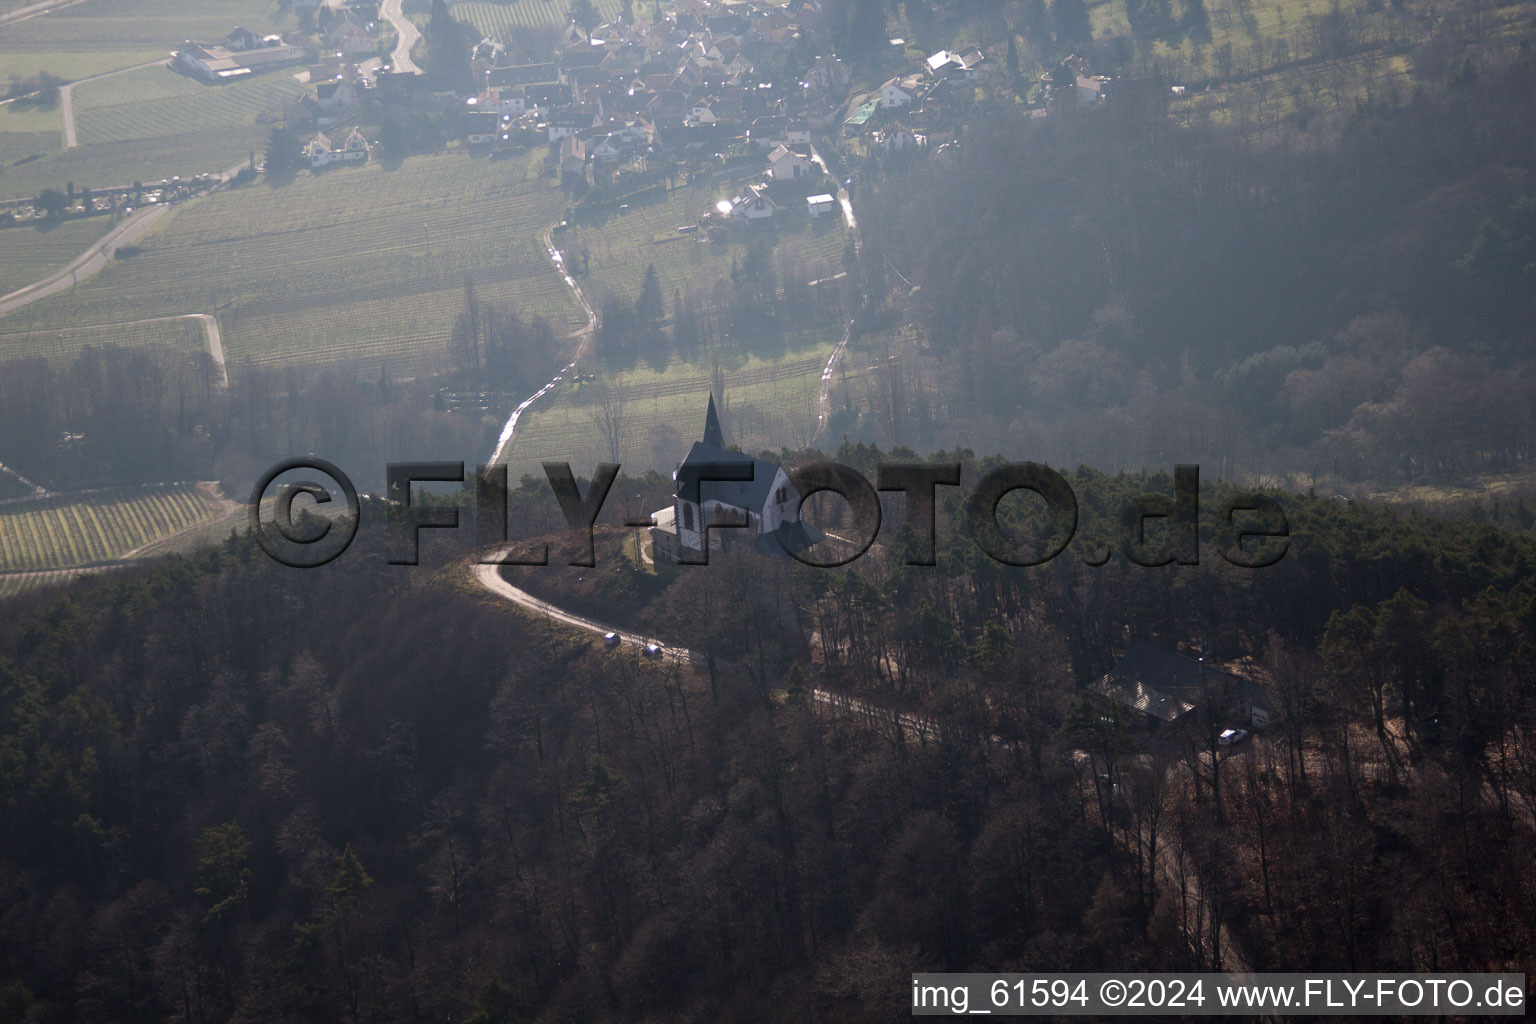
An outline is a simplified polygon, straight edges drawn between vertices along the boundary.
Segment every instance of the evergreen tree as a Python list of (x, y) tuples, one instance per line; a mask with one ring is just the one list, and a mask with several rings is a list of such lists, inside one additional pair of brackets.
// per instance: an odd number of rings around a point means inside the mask
[(266, 172), (269, 178), (281, 179), (291, 177), (303, 164), (303, 149), (296, 132), (284, 125), (275, 127), (269, 132), (266, 153)]
[(651, 326), (660, 321), (664, 315), (663, 297), (659, 285), (659, 281), (653, 264), (648, 264), (645, 273), (640, 294), (636, 302), (636, 315), (644, 325)]

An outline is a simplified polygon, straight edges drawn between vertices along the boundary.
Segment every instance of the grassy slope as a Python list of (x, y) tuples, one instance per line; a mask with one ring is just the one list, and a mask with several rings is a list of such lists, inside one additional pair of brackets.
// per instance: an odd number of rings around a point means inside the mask
[(481, 298), (554, 319), (561, 328), (579, 323), (579, 312), (539, 249), (539, 235), (564, 205), (559, 191), (533, 175), (539, 160), (494, 162), (447, 154), (411, 159), (393, 170), (377, 164), (302, 174), (287, 186), (258, 185), (187, 204), (140, 244), (143, 251), (72, 291), (20, 310), (5, 320), (7, 331), (50, 329), (194, 312), (217, 312), (231, 370), (247, 359), (260, 363), (319, 363), (342, 359), (389, 360), (393, 372), (403, 375), (435, 360), (444, 349), (467, 275), (473, 275)]

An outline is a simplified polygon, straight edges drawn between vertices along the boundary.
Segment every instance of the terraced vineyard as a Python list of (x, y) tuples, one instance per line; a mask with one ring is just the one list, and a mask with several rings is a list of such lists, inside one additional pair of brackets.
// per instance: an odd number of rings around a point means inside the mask
[(540, 248), (542, 231), (564, 206), (560, 191), (536, 173), (541, 153), (520, 161), (492, 161), (453, 154), (415, 158), (390, 171), (375, 163), (316, 175), (305, 173), (284, 188), (248, 187), (188, 204), (140, 244), (143, 251), (74, 290), (21, 309), (6, 319), (7, 330), (53, 330), (155, 316), (216, 310), (232, 374), (247, 359), (262, 364), (331, 362), (341, 360), (389, 361), (391, 372), (402, 376), (441, 359), (469, 277), (481, 298), (554, 320), (558, 330), (580, 325), (580, 312)]
[(0, 506), (0, 572), (60, 568), (117, 558), (134, 549), (209, 518), (214, 514), (208, 500), (191, 484), (154, 488), (113, 490), (76, 498), (67, 496)]
[[(137, 180), (145, 182), (173, 176), (191, 177), (201, 173), (222, 173), (245, 161), (252, 152), (259, 155), (264, 149), (268, 127), (249, 124), (185, 134), (80, 146), (60, 151), (58, 134), (0, 133), (0, 153), (17, 153), (0, 175), (0, 198), (31, 198), (41, 191), (73, 180), (77, 188), (125, 185)], [(39, 159), (25, 159), (39, 153)]]
[(37, 227), (18, 226), (0, 230), (0, 296), (36, 282), (65, 266), (84, 249), (102, 236), (111, 225), (109, 217), (97, 216)]
[(62, 363), (69, 361), (88, 347), (106, 345), (138, 348), (162, 346), (183, 356), (189, 363), (200, 364), (207, 349), (206, 334), (199, 321), (182, 318), (167, 318), (139, 322), (24, 332), (0, 333), (0, 362), (14, 359), (39, 357)]
[(278, 116), (308, 88), (283, 70), (213, 88), (163, 66), (152, 66), (82, 84), (74, 89), (78, 138), (83, 145), (188, 134), (256, 122)]
[[(514, 30), (539, 26), (562, 27), (570, 21), (570, 0), (516, 0), (504, 3), (471, 0), (451, 4), (451, 13), (457, 20), (469, 23), (482, 35), (505, 41), (510, 39)], [(622, 9), (622, 0), (596, 0), (594, 5), (604, 22), (615, 18)]]

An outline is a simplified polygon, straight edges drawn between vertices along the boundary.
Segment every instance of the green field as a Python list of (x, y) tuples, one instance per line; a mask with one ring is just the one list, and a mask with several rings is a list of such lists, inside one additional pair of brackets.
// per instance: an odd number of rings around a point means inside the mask
[(218, 317), (231, 374), (247, 359), (263, 364), (365, 361), (375, 367), (383, 359), (400, 376), (440, 362), (469, 275), (482, 300), (504, 304), (526, 315), (552, 318), (561, 331), (583, 323), (579, 310), (540, 248), (540, 233), (561, 211), (565, 199), (546, 179), (533, 177), (542, 156), (496, 162), (447, 154), (410, 159), (392, 170), (376, 163), (315, 174), (304, 172), (284, 187), (260, 184), (187, 203), (139, 243), (142, 251), (75, 289), (17, 311), (5, 320), (6, 331), (32, 331), (101, 324), (172, 314), (212, 312)]
[(212, 517), (214, 509), (193, 484), (168, 487), (113, 490), (80, 497), (65, 496), (0, 506), (0, 572), (66, 567), (117, 558), (137, 548)]
[(22, 332), (8, 331), (9, 321), (0, 320), (0, 362), (23, 358), (44, 358), (60, 363), (66, 363), (88, 347), (107, 345), (136, 348), (163, 346), (185, 356), (190, 361), (200, 361), (207, 348), (207, 336), (199, 320), (184, 318), (170, 318), (152, 321)]
[[(831, 327), (793, 340), (795, 346), (773, 361), (752, 357), (720, 360), (725, 380), (725, 417), (731, 441), (747, 451), (801, 446), (811, 439), (816, 421), (820, 373), (842, 329)], [(660, 374), (643, 366), (612, 378), (623, 400), (625, 424), (619, 458), (632, 474), (650, 468), (669, 473), (699, 435), (711, 384), (713, 362), (673, 363)], [(542, 459), (569, 460), (580, 472), (589, 472), (596, 463), (610, 460), (604, 431), (593, 421), (594, 393), (590, 385), (563, 385), (531, 408), (520, 421), (513, 445), (505, 456), (513, 480), (525, 473), (539, 474)]]
[(277, 119), (308, 87), (282, 71), (219, 86), (209, 86), (161, 65), (137, 69), (79, 85), (74, 90), (77, 133), (80, 144), (115, 142), (190, 134)]
[[(102, 236), (112, 226), (109, 217), (99, 216), (65, 221), (38, 227), (20, 226), (0, 229), (0, 297), (38, 281), (65, 266), (84, 249)], [(5, 328), (0, 320), (0, 331)]]
[(26, 134), (57, 133), (61, 131), (62, 119), (58, 105), (41, 108), (29, 105), (20, 106), (12, 103), (0, 107), (0, 133), (21, 133)]
[[(79, 52), (52, 50), (37, 52), (18, 52), (8, 49), (0, 50), (0, 80), (7, 81), (13, 76), (29, 78), (43, 71), (65, 81), (75, 81), (92, 76), (157, 60), (167, 55), (167, 49), (162, 46), (150, 49), (126, 50), (83, 50)], [(4, 29), (0, 27), (0, 41), (4, 36)]]

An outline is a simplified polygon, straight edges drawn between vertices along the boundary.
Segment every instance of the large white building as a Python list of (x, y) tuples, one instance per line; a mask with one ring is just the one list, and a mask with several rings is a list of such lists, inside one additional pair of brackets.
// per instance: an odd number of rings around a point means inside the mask
[[(723, 429), (711, 394), (702, 441), (696, 442), (675, 472), (674, 502), (654, 514), (651, 534), (656, 558), (677, 562), (702, 562), (706, 535), (711, 552), (732, 544), (751, 543), (764, 552), (800, 550), (824, 539), (819, 530), (799, 518), (801, 496), (779, 465), (724, 448)], [(719, 480), (719, 476), (742, 476), (748, 479)]]

